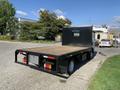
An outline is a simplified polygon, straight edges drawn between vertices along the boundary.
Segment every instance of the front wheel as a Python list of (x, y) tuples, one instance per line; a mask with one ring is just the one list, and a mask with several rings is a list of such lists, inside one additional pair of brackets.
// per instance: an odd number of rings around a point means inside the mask
[(70, 75), (74, 72), (75, 68), (75, 64), (74, 60), (70, 60), (68, 67), (68, 74)]

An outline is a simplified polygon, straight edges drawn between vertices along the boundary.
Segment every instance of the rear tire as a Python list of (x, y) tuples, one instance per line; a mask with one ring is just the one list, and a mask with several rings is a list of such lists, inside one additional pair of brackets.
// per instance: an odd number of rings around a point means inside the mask
[(94, 55), (94, 52), (91, 51), (90, 54), (90, 59), (92, 59)]
[(75, 70), (75, 64), (74, 60), (70, 60), (68, 67), (68, 74), (71, 75)]
[(88, 51), (87, 58), (88, 60), (92, 59), (94, 56), (94, 51), (90, 51), (89, 53)]

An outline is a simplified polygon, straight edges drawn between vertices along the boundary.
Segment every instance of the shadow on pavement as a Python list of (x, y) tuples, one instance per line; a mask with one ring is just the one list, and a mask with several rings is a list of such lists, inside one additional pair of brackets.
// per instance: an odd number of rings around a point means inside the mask
[[(97, 52), (95, 51), (93, 58), (90, 59), (85, 61), (81, 61), (78, 63), (77, 64), (76, 62), (75, 71), (79, 69), (83, 66), (90, 61), (96, 56)], [(74, 74), (74, 73), (73, 72), (73, 74)]]
[(107, 56), (107, 55), (101, 52), (98, 53), (103, 56)]

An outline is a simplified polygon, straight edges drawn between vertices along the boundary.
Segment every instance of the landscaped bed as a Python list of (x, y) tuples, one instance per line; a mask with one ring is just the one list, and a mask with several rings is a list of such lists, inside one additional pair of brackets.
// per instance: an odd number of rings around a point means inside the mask
[(109, 58), (104, 62), (102, 66), (96, 73), (93, 77), (88, 88), (88, 90), (120, 90), (120, 55), (116, 55), (118, 56), (114, 56)]

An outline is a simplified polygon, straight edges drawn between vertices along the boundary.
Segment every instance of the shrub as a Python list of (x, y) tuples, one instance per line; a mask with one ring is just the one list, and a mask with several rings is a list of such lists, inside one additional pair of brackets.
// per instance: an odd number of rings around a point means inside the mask
[(0, 40), (11, 40), (12, 38), (12, 36), (4, 35), (0, 35)]

